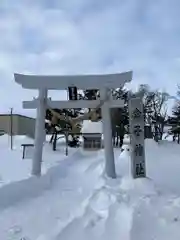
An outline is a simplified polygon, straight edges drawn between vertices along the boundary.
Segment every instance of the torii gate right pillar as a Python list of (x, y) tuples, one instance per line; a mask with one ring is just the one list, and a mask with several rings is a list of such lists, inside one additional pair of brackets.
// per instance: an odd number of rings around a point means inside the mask
[(105, 101), (101, 108), (102, 116), (103, 127), (104, 141), (105, 160), (105, 169), (107, 176), (112, 178), (116, 178), (115, 166), (114, 155), (113, 147), (112, 142), (112, 132), (111, 119), (109, 103), (109, 93), (108, 95), (109, 89), (105, 88), (104, 88), (100, 90), (100, 97), (103, 101), (104, 100), (106, 99), (108, 101)]

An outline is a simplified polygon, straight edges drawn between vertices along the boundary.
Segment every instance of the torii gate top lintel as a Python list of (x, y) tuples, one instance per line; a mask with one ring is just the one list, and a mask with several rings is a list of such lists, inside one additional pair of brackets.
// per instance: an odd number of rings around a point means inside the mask
[(123, 87), (125, 83), (130, 82), (132, 79), (132, 71), (128, 71), (130, 72), (117, 73), (113, 74), (107, 74), (85, 75), (69, 75), (61, 76), (51, 75), (53, 76), (34, 75), (14, 74), (15, 82), (19, 84), (24, 88), (29, 89), (42, 89), (44, 88), (52, 90), (64, 90), (71, 86), (75, 86), (80, 89), (100, 89), (103, 87), (112, 88), (116, 88)]

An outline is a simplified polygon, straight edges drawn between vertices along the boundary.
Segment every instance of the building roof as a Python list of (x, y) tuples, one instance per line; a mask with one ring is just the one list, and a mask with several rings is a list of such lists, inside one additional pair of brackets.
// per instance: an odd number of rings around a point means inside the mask
[(102, 127), (102, 123), (101, 121), (95, 122), (93, 122), (89, 120), (84, 120), (82, 125), (82, 129), (81, 132), (84, 133), (103, 133)]
[[(14, 113), (13, 112), (12, 116), (16, 116), (25, 118), (34, 119), (35, 121), (35, 118), (33, 117), (28, 116), (20, 114)], [(0, 113), (0, 117), (3, 116), (9, 116), (10, 118), (11, 114), (9, 113)]]
[[(34, 110), (28, 110), (30, 109), (26, 110), (25, 109), (19, 110), (13, 109), (12, 113), (14, 114), (12, 115), (17, 115), (30, 118), (36, 118), (36, 110), (32, 109)], [(0, 116), (5, 115), (9, 115), (11, 114), (11, 110), (9, 108), (8, 110), (0, 109)]]

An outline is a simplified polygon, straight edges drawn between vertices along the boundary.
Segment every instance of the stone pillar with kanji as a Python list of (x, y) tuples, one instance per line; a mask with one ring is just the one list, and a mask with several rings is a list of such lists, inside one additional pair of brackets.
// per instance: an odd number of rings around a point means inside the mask
[(130, 134), (131, 154), (131, 169), (133, 178), (141, 178), (146, 177), (146, 171), (145, 154), (145, 150), (144, 129), (144, 119), (143, 104), (142, 99), (141, 97), (131, 96), (129, 100), (129, 126)]

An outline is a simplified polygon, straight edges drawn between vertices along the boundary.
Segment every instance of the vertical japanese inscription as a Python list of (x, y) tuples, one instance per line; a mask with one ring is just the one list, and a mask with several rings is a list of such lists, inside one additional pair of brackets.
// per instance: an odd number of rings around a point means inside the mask
[(144, 141), (144, 119), (143, 106), (142, 99), (139, 97), (134, 97), (129, 99), (129, 118), (130, 132), (131, 150), (132, 148), (131, 155), (131, 164), (132, 174), (134, 178), (145, 177), (146, 177), (145, 158), (145, 151), (144, 146), (145, 148)]

